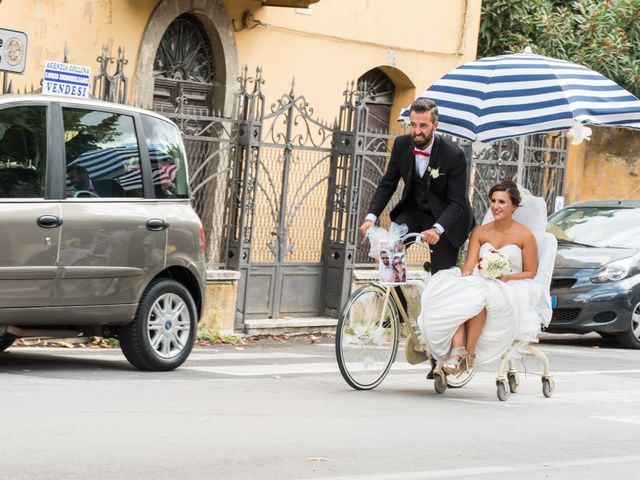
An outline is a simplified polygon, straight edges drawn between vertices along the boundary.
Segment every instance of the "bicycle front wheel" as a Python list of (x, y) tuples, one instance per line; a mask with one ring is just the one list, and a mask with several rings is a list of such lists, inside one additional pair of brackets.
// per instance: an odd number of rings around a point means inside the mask
[(399, 331), (399, 315), (398, 310), (388, 291), (382, 287), (372, 284), (356, 290), (349, 298), (342, 312), (337, 326), (336, 343), (336, 354), (338, 366), (345, 381), (353, 388), (359, 390), (370, 390), (379, 385), (387, 375), (394, 361), (398, 349)]

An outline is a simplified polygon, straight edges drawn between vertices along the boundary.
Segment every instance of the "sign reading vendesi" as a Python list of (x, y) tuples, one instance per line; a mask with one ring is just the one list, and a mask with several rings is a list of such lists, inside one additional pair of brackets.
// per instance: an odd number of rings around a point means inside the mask
[(22, 32), (5, 29), (0, 29), (0, 71), (19, 73), (23, 73), (26, 62), (27, 40), (27, 35)]
[(47, 61), (45, 65), (43, 83), (43, 94), (48, 94), (88, 98), (89, 94), (89, 84), (91, 72), (90, 66), (77, 65), (52, 61)]

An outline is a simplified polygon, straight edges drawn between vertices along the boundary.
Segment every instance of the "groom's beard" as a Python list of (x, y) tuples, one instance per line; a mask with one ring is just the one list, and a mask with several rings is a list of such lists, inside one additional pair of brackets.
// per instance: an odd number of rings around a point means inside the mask
[(411, 136), (411, 142), (413, 147), (423, 150), (424, 149), (429, 145), (433, 137), (433, 133), (428, 136), (423, 135), (417, 136), (415, 134)]

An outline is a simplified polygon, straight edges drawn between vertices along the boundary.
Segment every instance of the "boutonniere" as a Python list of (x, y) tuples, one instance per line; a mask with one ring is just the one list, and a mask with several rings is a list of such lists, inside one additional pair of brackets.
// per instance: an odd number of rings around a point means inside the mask
[(438, 167), (435, 168), (427, 167), (427, 169), (431, 177), (431, 178), (436, 179), (440, 176), (442, 175)]

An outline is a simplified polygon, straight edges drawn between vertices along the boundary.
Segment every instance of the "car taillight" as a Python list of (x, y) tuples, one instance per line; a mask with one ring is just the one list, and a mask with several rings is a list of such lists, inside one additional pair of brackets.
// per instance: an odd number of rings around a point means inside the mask
[(200, 239), (201, 247), (203, 258), (205, 257), (205, 233), (202, 224), (200, 224)]

